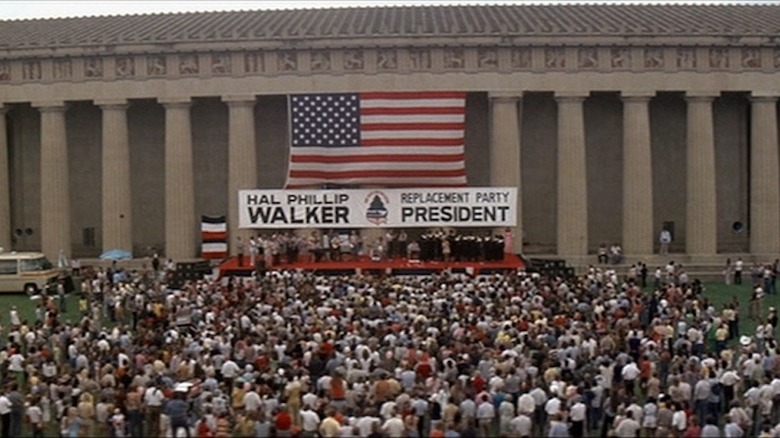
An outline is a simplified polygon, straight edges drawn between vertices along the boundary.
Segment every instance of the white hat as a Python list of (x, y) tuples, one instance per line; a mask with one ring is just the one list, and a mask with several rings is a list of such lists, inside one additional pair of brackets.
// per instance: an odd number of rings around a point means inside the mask
[(740, 344), (744, 346), (749, 346), (752, 342), (752, 338), (749, 336), (741, 336), (740, 340)]

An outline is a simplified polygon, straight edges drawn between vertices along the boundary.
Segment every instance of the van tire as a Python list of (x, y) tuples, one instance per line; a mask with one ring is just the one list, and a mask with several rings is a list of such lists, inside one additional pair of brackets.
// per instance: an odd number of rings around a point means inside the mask
[(25, 293), (30, 296), (35, 295), (38, 293), (38, 288), (36, 284), (33, 283), (29, 283), (24, 286), (24, 293)]

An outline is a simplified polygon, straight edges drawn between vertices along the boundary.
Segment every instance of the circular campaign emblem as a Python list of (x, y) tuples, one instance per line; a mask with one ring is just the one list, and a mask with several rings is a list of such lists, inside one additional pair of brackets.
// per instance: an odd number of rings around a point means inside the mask
[(383, 224), (387, 222), (388, 211), (386, 205), (390, 199), (381, 191), (373, 191), (368, 194), (363, 202), (369, 205), (366, 211), (366, 217), (368, 221), (376, 225)]

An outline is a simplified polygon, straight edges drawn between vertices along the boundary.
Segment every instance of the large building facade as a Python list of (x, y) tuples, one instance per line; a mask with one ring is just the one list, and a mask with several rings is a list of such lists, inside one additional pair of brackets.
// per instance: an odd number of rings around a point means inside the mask
[(285, 182), (289, 145), (287, 96), (295, 93), (402, 90), (454, 90), (467, 92), (466, 162), (469, 186), (518, 186), (517, 251), (576, 257), (592, 253), (599, 244), (621, 243), (627, 255), (647, 255), (657, 250), (659, 233), (665, 226), (674, 232), (672, 251), (705, 256), (728, 253), (771, 255), (780, 252), (780, 185), (777, 100), (780, 93), (780, 5), (526, 5), (520, 6), (418, 7), (172, 14), (0, 22), (0, 224), (0, 247), (19, 250), (42, 249), (48, 255), (92, 256), (109, 249), (133, 250), (138, 256), (156, 250), (178, 260), (197, 256), (199, 216), (227, 214), (232, 237), (248, 232), (237, 230), (237, 190), (247, 188), (281, 188)]

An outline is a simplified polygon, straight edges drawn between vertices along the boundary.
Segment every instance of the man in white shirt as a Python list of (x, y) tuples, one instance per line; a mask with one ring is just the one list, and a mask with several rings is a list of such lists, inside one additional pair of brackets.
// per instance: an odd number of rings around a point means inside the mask
[(742, 274), (744, 266), (744, 261), (740, 258), (739, 257), (735, 263), (734, 272), (734, 284), (739, 285), (743, 284), (742, 283)]
[(10, 437), (11, 410), (11, 403), (6, 394), (0, 394), (0, 432), (2, 433), (2, 437)]
[(301, 421), (302, 437), (313, 437), (317, 436), (317, 432), (320, 424), (320, 420), (319, 416), (316, 412), (312, 410), (310, 406), (305, 406), (303, 410), (300, 411)]
[(405, 426), (403, 421), (398, 413), (397, 409), (393, 408), (392, 417), (386, 420), (381, 429), (385, 432), (386, 436), (393, 437), (399, 437), (404, 436)]
[(681, 437), (687, 428), (687, 416), (685, 412), (678, 404), (672, 418), (672, 429), (678, 434), (676, 435)]
[(660, 234), (659, 238), (660, 248), (659, 252), (662, 256), (668, 254), (669, 246), (672, 240), (672, 236), (670, 231), (666, 229), (663, 229)]
[(633, 417), (633, 413), (630, 411), (626, 411), (626, 416), (615, 429), (615, 436), (619, 438), (636, 438), (641, 427), (639, 423)]
[(582, 438), (584, 435), (584, 428), (587, 411), (587, 407), (582, 401), (582, 397), (577, 396), (574, 403), (570, 409), (569, 418), (572, 424), (571, 427), (571, 433), (573, 438)]
[(482, 436), (493, 436), (493, 421), (496, 415), (494, 406), (487, 395), (484, 395), (477, 409), (477, 417), (479, 424), (479, 428)]
[(514, 436), (521, 438), (527, 438), (531, 436), (532, 422), (530, 417), (525, 413), (521, 412), (521, 413), (511, 420), (512, 429), (514, 432)]
[(519, 397), (518, 404), (517, 408), (519, 413), (525, 414), (531, 416), (535, 410), (536, 406), (534, 399), (530, 394), (524, 393)]
[(256, 413), (259, 409), (262, 401), (258, 393), (250, 386), (246, 392), (243, 399), (244, 407), (247, 414), (253, 413), (252, 414)]
[(43, 437), (43, 432), (42, 411), (39, 406), (35, 403), (31, 403), (27, 408), (26, 415), (32, 430), (32, 435), (34, 438)]
[(359, 431), (359, 435), (362, 437), (366, 437), (371, 434), (374, 429), (375, 424), (381, 424), (381, 420), (374, 416), (366, 415), (358, 419), (357, 424)]
[(640, 376), (640, 371), (635, 361), (631, 360), (629, 363), (623, 366), (621, 371), (621, 375), (623, 379), (626, 390), (627, 395), (632, 396), (634, 395), (634, 391), (636, 379)]
[(735, 422), (733, 418), (729, 418), (729, 422), (724, 426), (723, 433), (723, 438), (741, 438), (745, 436), (745, 433), (741, 427)]
[(162, 404), (164, 399), (164, 395), (162, 391), (151, 383), (150, 383), (144, 394), (143, 400), (146, 413), (147, 436), (158, 436), (160, 432), (160, 416), (162, 412)]

